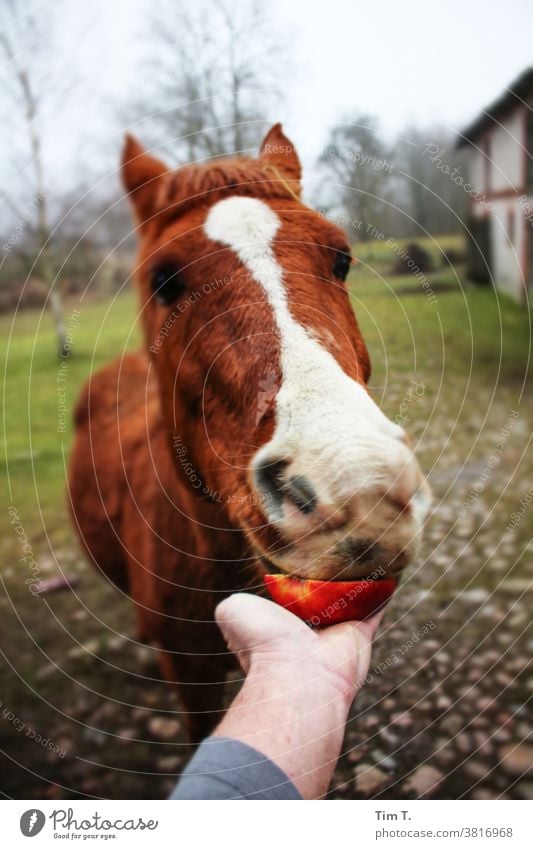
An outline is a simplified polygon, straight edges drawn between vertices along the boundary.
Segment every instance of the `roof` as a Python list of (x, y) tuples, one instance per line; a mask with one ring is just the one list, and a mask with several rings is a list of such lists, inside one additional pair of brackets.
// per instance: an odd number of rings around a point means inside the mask
[(476, 142), (480, 135), (492, 126), (495, 122), (499, 122), (511, 113), (518, 106), (523, 105), (524, 101), (533, 91), (533, 67), (529, 67), (504, 91), (501, 96), (480, 113), (476, 119), (459, 133), (459, 138), (456, 145), (457, 149)]

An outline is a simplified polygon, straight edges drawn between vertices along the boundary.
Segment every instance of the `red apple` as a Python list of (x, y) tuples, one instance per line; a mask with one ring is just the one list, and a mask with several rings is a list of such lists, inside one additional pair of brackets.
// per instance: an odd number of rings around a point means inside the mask
[(397, 586), (397, 579), (389, 578), (378, 580), (363, 580), (350, 582), (305, 580), (280, 574), (266, 574), (263, 579), (268, 592), (273, 600), (302, 619), (315, 626), (323, 627), (346, 621), (364, 621), (380, 609), (389, 601)]

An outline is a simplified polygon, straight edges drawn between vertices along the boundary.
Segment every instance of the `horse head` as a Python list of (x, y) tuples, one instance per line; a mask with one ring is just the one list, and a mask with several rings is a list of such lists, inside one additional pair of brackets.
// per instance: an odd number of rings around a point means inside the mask
[(351, 249), (344, 231), (300, 201), (301, 166), (293, 146), (276, 124), (265, 137), (258, 158), (226, 158), (169, 169), (128, 137), (121, 172), (135, 212), (139, 237), (138, 285), (145, 343), (158, 379), (161, 407), (171, 443), (178, 476), (195, 497), (214, 503), (219, 511), (218, 530), (241, 532), (251, 559), (260, 571), (278, 570), (304, 578), (348, 580), (397, 574), (415, 556), (422, 526), (430, 501), (429, 491), (403, 429), (383, 414), (369, 393), (370, 359), (352, 308), (346, 283), (351, 261)]

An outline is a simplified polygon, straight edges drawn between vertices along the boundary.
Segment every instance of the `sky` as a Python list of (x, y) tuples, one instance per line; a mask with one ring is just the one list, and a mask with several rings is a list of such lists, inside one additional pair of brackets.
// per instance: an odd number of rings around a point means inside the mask
[(393, 135), (408, 124), (442, 124), (455, 129), (464, 126), (503, 91), (523, 69), (533, 63), (533, 3), (529, 0), (449, 0), (439, 3), (416, 0), (405, 2), (361, 2), (357, 0), (329, 0), (320, 4), (296, 0), (287, 3), (279, 1), (280, 12), (297, 25), (298, 40), (303, 46), (304, 80), (295, 85), (291, 93), (287, 127), (299, 135), (307, 156), (319, 149), (324, 140), (324, 130), (341, 114), (353, 110), (377, 116), (382, 126)]
[[(469, 123), (483, 107), (491, 103), (533, 60), (533, 0), (450, 0), (436, 5), (422, 0), (371, 2), (367, 0), (265, 0), (268, 16), (281, 41), (289, 45), (291, 66), (284, 78), (284, 104), (271, 120), (282, 120), (287, 133), (297, 147), (304, 165), (309, 168), (326, 144), (328, 128), (344, 115), (366, 113), (375, 117), (390, 143), (408, 123), (426, 126), (439, 123), (455, 130)], [(153, 0), (94, 0), (90, 4), (68, 3), (68, 14), (59, 23), (81, 85), (75, 124), (105, 135), (111, 113), (119, 111), (126, 92), (140, 83), (142, 60), (157, 62), (157, 53), (149, 37), (150, 19), (156, 6)], [(64, 148), (55, 140), (51, 148), (61, 169), (69, 143), (76, 153), (80, 147), (79, 136), (69, 123), (60, 134)], [(111, 141), (118, 153), (123, 127), (119, 124)], [(168, 23), (179, 39), (179, 13)], [(57, 128), (61, 123), (61, 108), (49, 116)], [(180, 12), (191, 0), (175, 0), (173, 7)], [(223, 0), (236, 14), (239, 0)], [(38, 7), (54, 0), (33, 0)], [(261, 33), (252, 33), (251, 37), (261, 40)]]
[[(435, 123), (456, 129), (465, 125), (504, 90), (533, 60), (533, 4), (528, 0), (450, 0), (437, 4), (421, 0), (370, 2), (366, 0), (265, 0), (273, 24), (290, 44), (292, 68), (286, 79), (285, 104), (281, 117), (288, 133), (293, 135), (305, 163), (313, 161), (325, 143), (328, 129), (339, 117), (350, 112), (365, 113), (376, 116), (384, 130), (393, 136), (409, 123), (427, 125)], [(121, 32), (122, 56), (117, 51), (115, 81), (142, 47), (143, 22), (153, 14), (151, 0), (116, 0), (107, 11), (113, 33)], [(185, 5), (177, 0), (176, 8)]]

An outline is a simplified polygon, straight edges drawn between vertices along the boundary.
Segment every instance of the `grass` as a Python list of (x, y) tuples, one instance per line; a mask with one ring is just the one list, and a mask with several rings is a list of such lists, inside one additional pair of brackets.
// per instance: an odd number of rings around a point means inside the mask
[[(55, 337), (50, 315), (36, 311), (30, 311), (0, 318), (0, 356), (5, 373), (4, 392), (4, 425), (2, 436), (4, 469), (8, 476), (8, 486), (2, 488), (2, 510), (12, 503), (19, 506), (27, 532), (42, 537), (40, 512), (47, 516), (47, 528), (68, 536), (68, 530), (65, 526), (64, 466), (71, 439), (71, 414), (80, 388), (90, 374), (125, 350), (138, 347), (139, 335), (135, 317), (135, 305), (133, 293), (109, 301), (84, 305), (71, 300), (67, 305), (66, 314), (72, 337), (72, 351), (61, 368), (55, 352)], [(64, 424), (59, 415), (59, 390), (65, 389), (65, 433), (57, 429)], [(80, 310), (78, 322), (69, 320), (76, 309)]]
[(396, 260), (398, 248), (404, 248), (410, 243), (415, 242), (429, 253), (435, 268), (439, 268), (444, 264), (446, 251), (463, 252), (464, 244), (461, 236), (449, 235), (436, 238), (428, 237), (412, 239), (414, 238), (372, 240), (358, 243), (354, 248), (354, 254), (360, 263), (384, 270), (390, 269)]
[[(430, 364), (433, 371), (462, 376), (467, 373), (489, 382), (495, 378), (521, 381), (529, 367), (531, 327), (531, 317), (528, 309), (490, 288), (478, 288), (467, 284), (463, 278), (464, 269), (439, 262), (445, 250), (460, 251), (461, 245), (457, 237), (449, 236), (437, 240), (422, 239), (416, 240), (432, 254), (435, 269), (420, 280), (413, 275), (394, 275), (389, 272), (394, 263), (394, 251), (384, 242), (367, 242), (356, 246), (355, 253), (360, 262), (352, 271), (348, 282), (355, 310), (364, 336), (372, 356), (374, 375), (381, 380), (388, 369), (397, 374), (415, 371)], [(425, 280), (432, 291), (424, 287)], [(398, 240), (401, 245), (408, 240)]]

